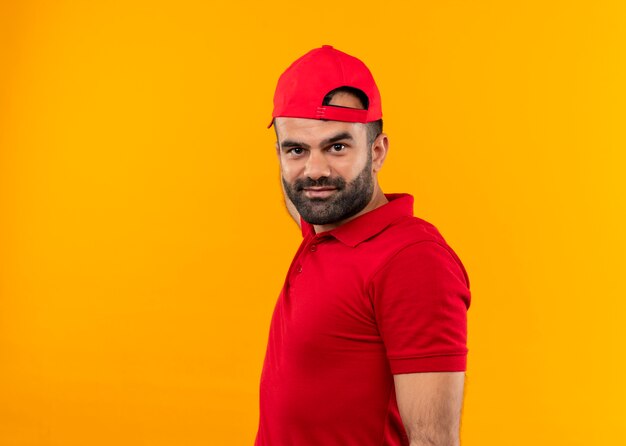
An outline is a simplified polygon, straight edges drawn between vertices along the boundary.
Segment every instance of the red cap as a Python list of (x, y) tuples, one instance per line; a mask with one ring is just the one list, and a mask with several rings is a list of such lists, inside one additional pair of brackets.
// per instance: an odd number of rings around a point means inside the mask
[[(289, 66), (279, 78), (274, 97), (274, 107), (271, 121), (268, 128), (272, 126), (275, 117), (292, 117), (366, 123), (382, 119), (382, 111), (380, 94), (373, 77), (366, 65), (361, 60), (335, 49), (328, 44), (309, 52), (298, 59)], [(345, 86), (360, 89), (367, 95), (369, 102), (368, 110), (363, 110), (351, 108), (323, 105), (323, 99), (328, 93), (337, 88)]]

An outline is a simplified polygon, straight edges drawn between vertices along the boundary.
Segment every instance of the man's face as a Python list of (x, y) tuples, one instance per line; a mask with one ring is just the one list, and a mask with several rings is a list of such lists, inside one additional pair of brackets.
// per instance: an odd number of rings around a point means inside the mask
[(283, 183), (286, 193), (304, 220), (311, 224), (322, 225), (336, 223), (358, 214), (370, 201), (374, 191), (374, 181), (372, 173), (372, 155), (367, 143), (367, 133), (365, 124), (295, 118), (277, 118), (275, 122), (278, 139), (278, 149)]

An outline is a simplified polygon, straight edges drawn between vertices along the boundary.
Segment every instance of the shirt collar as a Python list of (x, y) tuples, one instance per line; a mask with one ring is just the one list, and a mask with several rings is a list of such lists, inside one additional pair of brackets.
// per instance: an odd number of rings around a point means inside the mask
[[(389, 201), (385, 204), (366, 213), (338, 227), (319, 234), (327, 234), (333, 236), (341, 242), (349, 246), (354, 247), (382, 231), (394, 221), (401, 217), (408, 216), (413, 216), (413, 196), (409, 194), (384, 194)], [(309, 224), (301, 218), (301, 227), (303, 237), (312, 236), (316, 235), (313, 225)]]

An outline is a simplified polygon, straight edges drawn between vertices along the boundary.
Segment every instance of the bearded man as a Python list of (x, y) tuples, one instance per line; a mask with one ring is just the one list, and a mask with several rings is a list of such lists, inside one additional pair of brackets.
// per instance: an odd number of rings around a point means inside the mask
[(467, 353), (467, 313), (470, 303), (469, 278), (460, 260), (433, 225), (413, 215), (413, 197), (408, 194), (383, 194), (377, 176), (388, 153), (389, 139), (383, 131), (380, 93), (368, 68), (360, 60), (328, 45), (312, 50), (291, 64), (280, 78), (275, 92), (272, 124), (277, 134), (277, 151), (287, 209), (301, 228), (303, 239), (289, 270), (273, 314), (260, 387), (260, 420), (255, 446), (458, 446)]

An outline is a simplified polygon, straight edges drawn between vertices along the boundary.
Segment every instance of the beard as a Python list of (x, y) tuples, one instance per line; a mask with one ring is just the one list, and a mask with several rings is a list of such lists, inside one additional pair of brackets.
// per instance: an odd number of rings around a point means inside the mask
[[(352, 181), (348, 182), (341, 177), (321, 177), (316, 180), (310, 178), (298, 179), (290, 185), (282, 176), (282, 181), (287, 195), (294, 205), (303, 219), (309, 224), (322, 225), (336, 223), (355, 215), (365, 208), (372, 198), (374, 190), (374, 183), (371, 170), (372, 162), (371, 151), (365, 167)], [(304, 187), (331, 187), (336, 188), (336, 192), (326, 198), (316, 197), (310, 198), (305, 195)]]

